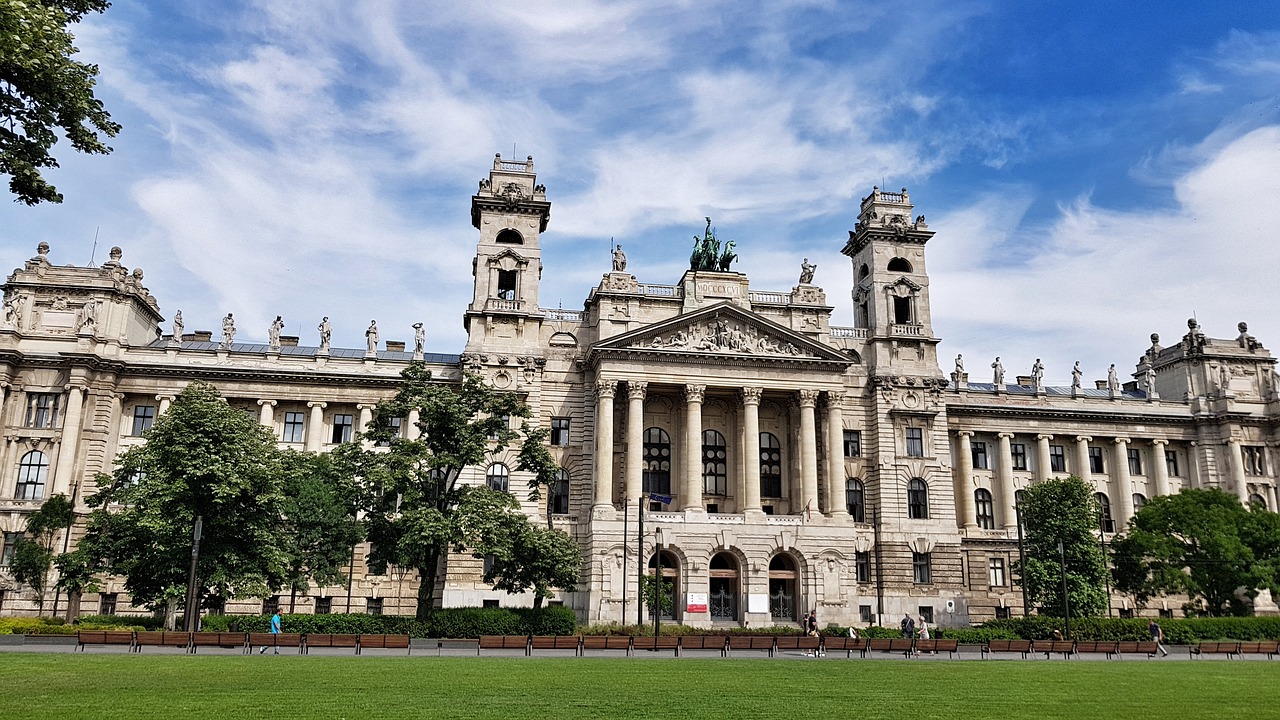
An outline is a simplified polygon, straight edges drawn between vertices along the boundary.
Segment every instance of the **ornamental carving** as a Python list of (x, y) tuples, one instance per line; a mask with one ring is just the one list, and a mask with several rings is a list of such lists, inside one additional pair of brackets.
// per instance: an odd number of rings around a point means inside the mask
[(803, 350), (788, 340), (764, 335), (754, 326), (732, 323), (720, 318), (713, 318), (701, 323), (696, 323), (666, 335), (656, 335), (646, 343), (633, 345), (638, 348), (667, 349), (769, 356), (798, 357), (812, 357), (811, 353)]

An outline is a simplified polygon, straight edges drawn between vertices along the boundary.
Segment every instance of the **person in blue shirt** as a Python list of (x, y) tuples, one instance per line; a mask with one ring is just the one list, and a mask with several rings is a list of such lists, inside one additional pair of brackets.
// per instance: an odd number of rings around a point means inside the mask
[[(281, 634), (281, 615), (279, 610), (277, 608), (270, 621), (270, 626), (269, 630), (271, 634), (276, 635)], [(260, 654), (264, 654), (267, 648), (265, 645), (260, 649)], [(273, 654), (279, 654), (278, 650), (278, 646), (273, 648)]]

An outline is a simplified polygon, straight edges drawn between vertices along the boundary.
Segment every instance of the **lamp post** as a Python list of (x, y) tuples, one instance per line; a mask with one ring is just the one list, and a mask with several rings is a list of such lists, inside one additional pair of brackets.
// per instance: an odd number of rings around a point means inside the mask
[(1018, 540), (1019, 566), (1019, 582), (1023, 603), (1024, 617), (1029, 616), (1029, 600), (1025, 585), (1025, 561), (1024, 546), (1023, 523), (1021, 516), (1020, 499), (1019, 493), (1015, 493), (1015, 515), (1017, 524)]
[(1059, 539), (1058, 543), (1058, 547), (1060, 555), (1060, 564), (1062, 580), (1062, 590), (1064, 609), (1064, 615), (1066, 635), (1063, 639), (1070, 640), (1070, 614), (1068, 592), (1067, 578), (1065, 568), (1065, 550), (1063, 540)]

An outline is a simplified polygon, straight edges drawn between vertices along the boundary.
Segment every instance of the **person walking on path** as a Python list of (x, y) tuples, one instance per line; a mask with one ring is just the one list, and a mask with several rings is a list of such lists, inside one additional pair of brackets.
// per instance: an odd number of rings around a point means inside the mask
[(1162, 656), (1167, 656), (1169, 654), (1163, 645), (1164, 637), (1162, 628), (1153, 617), (1149, 623), (1148, 629), (1151, 635), (1152, 640), (1156, 642), (1158, 650), (1161, 652)]
[[(281, 617), (279, 609), (276, 609), (270, 621), (269, 632), (273, 635), (279, 635), (281, 632)], [(278, 644), (274, 643), (273, 654), (279, 654), (278, 648)], [(267, 648), (265, 645), (260, 649), (260, 654), (264, 654)]]
[(914, 638), (916, 625), (914, 620), (909, 613), (905, 613), (900, 625), (903, 638), (910, 640)]

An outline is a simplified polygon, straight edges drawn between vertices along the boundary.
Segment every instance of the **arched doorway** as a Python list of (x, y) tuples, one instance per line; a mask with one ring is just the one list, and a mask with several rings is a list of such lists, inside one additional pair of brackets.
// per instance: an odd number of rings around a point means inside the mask
[(798, 574), (794, 560), (785, 554), (778, 554), (769, 563), (769, 605), (771, 618), (775, 621), (784, 623), (797, 621), (797, 600)]
[[(661, 604), (662, 608), (661, 618), (665, 620), (674, 620), (676, 604), (675, 600), (678, 596), (679, 574), (679, 561), (672, 553), (665, 551), (651, 555), (648, 574), (651, 579), (657, 571), (659, 559), (661, 558), (662, 592), (665, 597)], [(652, 606), (649, 613), (652, 618)]]
[(729, 553), (719, 553), (712, 557), (709, 568), (709, 610), (712, 621), (738, 621), (739, 572), (737, 560)]

